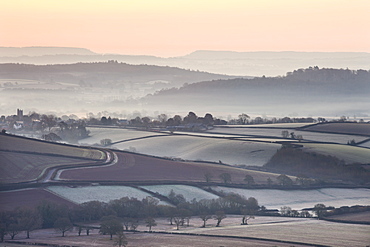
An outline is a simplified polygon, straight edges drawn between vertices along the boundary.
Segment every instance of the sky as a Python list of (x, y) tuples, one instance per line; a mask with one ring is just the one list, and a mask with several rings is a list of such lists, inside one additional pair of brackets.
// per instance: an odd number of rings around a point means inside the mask
[(370, 0), (364, 0), (103, 0), (0, 0), (0, 46), (11, 47), (44, 46), (77, 47), (86, 48), (99, 53), (111, 53), (135, 55), (152, 55), (166, 57), (186, 55), (196, 50), (251, 51), (287, 51), (370, 52)]

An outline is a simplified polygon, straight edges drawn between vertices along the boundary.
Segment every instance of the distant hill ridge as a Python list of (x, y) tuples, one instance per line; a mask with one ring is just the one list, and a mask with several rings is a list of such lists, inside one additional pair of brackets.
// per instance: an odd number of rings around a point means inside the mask
[(0, 47), (0, 51), (1, 57), (8, 57), (29, 56), (34, 56), (55, 55), (97, 55), (97, 53), (95, 53), (90, 50), (84, 48), (66, 47), (40, 47), (36, 46), (34, 47)]
[(357, 58), (361, 57), (370, 59), (370, 53), (364, 52), (308, 52), (286, 51), (259, 51), (247, 52), (225, 51), (199, 50), (198, 50), (186, 55), (182, 58), (197, 59), (218, 59), (222, 60), (233, 59), (280, 59), (284, 58), (287, 59), (312, 59), (345, 58)]
[(267, 51), (246, 52), (224, 51), (199, 50), (183, 56), (165, 58), (156, 56), (140, 55), (100, 54), (81, 48), (35, 47), (26, 47), (22, 48), (6, 47), (0, 47), (0, 63), (22, 63), (43, 65), (50, 64), (68, 64), (82, 62), (102, 62), (110, 60), (115, 60), (126, 63), (139, 65), (144, 64), (175, 67), (194, 70), (206, 71), (211, 73), (244, 76), (272, 76), (283, 75), (298, 68), (306, 68), (310, 66), (315, 66), (331, 68), (370, 69), (370, 53), (362, 52), (306, 52), (284, 51), (279, 52)]

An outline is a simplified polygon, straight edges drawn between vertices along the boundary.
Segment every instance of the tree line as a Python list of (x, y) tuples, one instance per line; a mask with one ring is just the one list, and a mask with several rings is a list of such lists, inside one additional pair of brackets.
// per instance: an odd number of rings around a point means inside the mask
[(69, 231), (75, 227), (78, 231), (79, 236), (83, 231), (88, 235), (93, 228), (86, 226), (77, 226), (84, 223), (100, 221), (100, 233), (112, 235), (118, 234), (122, 230), (128, 230), (135, 231), (140, 224), (145, 224), (150, 232), (156, 225), (155, 218), (160, 217), (166, 217), (171, 225), (176, 225), (177, 230), (182, 226), (189, 225), (189, 222), (192, 217), (200, 217), (204, 223), (203, 228), (208, 220), (212, 218), (216, 219), (216, 226), (220, 225), (222, 220), (226, 218), (226, 214), (236, 214), (242, 216), (241, 224), (247, 224), (248, 219), (252, 218), (256, 214), (261, 214), (265, 213), (265, 208), (258, 205), (258, 201), (254, 197), (246, 198), (237, 194), (230, 193), (216, 199), (209, 200), (205, 199), (199, 200), (194, 199), (190, 201), (185, 200), (184, 196), (171, 191), (167, 198), (173, 206), (159, 204), (159, 200), (152, 197), (147, 197), (141, 200), (134, 198), (124, 197), (120, 199), (113, 200), (107, 203), (98, 201), (90, 201), (71, 207), (46, 201), (42, 201), (36, 208), (18, 208), (14, 210), (0, 212), (0, 237), (2, 242), (7, 234), (12, 239), (21, 232), (26, 232), (27, 238), (30, 238), (30, 234), (33, 230), (45, 228), (54, 228), (64, 236), (67, 231)]

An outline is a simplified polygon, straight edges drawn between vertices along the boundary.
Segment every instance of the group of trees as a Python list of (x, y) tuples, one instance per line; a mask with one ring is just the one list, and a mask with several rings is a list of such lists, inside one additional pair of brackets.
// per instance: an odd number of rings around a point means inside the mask
[[(220, 193), (220, 198), (208, 200), (207, 199), (187, 201), (183, 195), (172, 192), (165, 198), (174, 206), (160, 205), (158, 200), (152, 197), (148, 197), (141, 200), (125, 197), (107, 203), (96, 201), (87, 202), (71, 208), (66, 206), (44, 201), (39, 204), (35, 209), (24, 208), (18, 208), (12, 211), (0, 212), (0, 237), (2, 242), (7, 234), (12, 239), (21, 232), (25, 232), (28, 239), (32, 230), (43, 228), (53, 228), (65, 237), (65, 233), (75, 228), (80, 236), (84, 230), (87, 236), (93, 228), (83, 223), (96, 222), (100, 222), (99, 232), (102, 234), (109, 234), (111, 240), (116, 234), (116, 244), (124, 247), (127, 241), (123, 231), (135, 231), (140, 224), (145, 224), (149, 231), (157, 225), (155, 217), (166, 217), (171, 225), (175, 225), (177, 230), (182, 226), (189, 226), (190, 218), (197, 217), (201, 219), (203, 223), (200, 227), (206, 227), (207, 220), (214, 219), (216, 228), (221, 225), (222, 220), (226, 218), (228, 214), (241, 215), (241, 225), (247, 225), (249, 220), (256, 215), (276, 215), (276, 213), (266, 209), (264, 206), (259, 206), (258, 202), (254, 197), (247, 198), (238, 194), (232, 193)], [(293, 210), (289, 207), (282, 207), (280, 211), (280, 216), (297, 217), (312, 217), (308, 210), (313, 211), (319, 220), (327, 215), (338, 214), (352, 212), (360, 212), (369, 210), (369, 207), (341, 207), (339, 210), (332, 207), (327, 207), (323, 204), (316, 204), (313, 208), (300, 211)]]
[(167, 217), (171, 225), (175, 224), (177, 228), (186, 224), (188, 227), (190, 219), (195, 216), (204, 217), (204, 225), (207, 220), (213, 218), (217, 221), (216, 225), (219, 226), (221, 222), (226, 216), (226, 214), (238, 214), (243, 215), (243, 219), (242, 223), (246, 224), (247, 220), (257, 213), (260, 208), (256, 199), (251, 197), (247, 199), (237, 194), (226, 194), (218, 199), (208, 200), (198, 200), (186, 201), (183, 195), (176, 194), (172, 191), (166, 199), (175, 206), (159, 205), (159, 200), (152, 197), (148, 197), (141, 200), (125, 197), (107, 203), (96, 201), (87, 202), (71, 208), (49, 202), (44, 201), (38, 205), (35, 209), (19, 209), (0, 213), (0, 234), (2, 242), (5, 235), (9, 235), (11, 239), (21, 232), (26, 232), (29, 239), (30, 232), (36, 229), (45, 228), (54, 228), (63, 235), (75, 227), (77, 228), (79, 236), (84, 230), (88, 236), (92, 228), (85, 226), (77, 226), (87, 222), (100, 221), (100, 233), (104, 234), (115, 235), (124, 230), (130, 230), (135, 231), (139, 225), (143, 223), (147, 226), (150, 232), (156, 225), (155, 217)]
[(269, 119), (265, 117), (259, 117), (259, 116), (252, 119), (249, 115), (245, 113), (241, 113), (236, 119), (230, 119), (227, 123), (227, 124), (232, 125), (246, 125), (263, 124), (284, 123), (313, 123), (317, 121), (313, 118), (311, 117), (303, 118), (289, 118), (291, 117), (278, 118), (272, 117), (274, 118)]
[[(316, 181), (323, 180), (329, 181), (332, 180), (338, 180), (349, 181), (355, 184), (365, 184), (370, 182), (370, 172), (364, 168), (361, 164), (352, 164), (348, 165), (344, 161), (332, 156), (309, 152), (306, 152), (301, 149), (286, 145), (277, 151), (277, 152), (264, 167), (271, 171), (284, 173), (301, 177), (301, 178), (298, 182), (303, 185), (307, 185), (314, 181), (307, 178), (308, 177), (316, 178)], [(285, 158), (289, 156), (289, 159)]]

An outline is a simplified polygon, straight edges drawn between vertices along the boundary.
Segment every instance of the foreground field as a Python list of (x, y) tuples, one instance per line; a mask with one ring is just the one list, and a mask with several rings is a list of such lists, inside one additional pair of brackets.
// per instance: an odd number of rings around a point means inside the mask
[(240, 236), (262, 238), (266, 238), (280, 240), (300, 242), (333, 246), (353, 247), (360, 246), (366, 246), (370, 244), (370, 235), (369, 237), (370, 226), (368, 225), (345, 224), (321, 221), (316, 219), (302, 219), (299, 221), (291, 221), (274, 223), (274, 222), (263, 224), (251, 224), (247, 226), (236, 225), (226, 225), (218, 228), (214, 227), (198, 228), (184, 230), (184, 232), (203, 234), (229, 236)]
[[(129, 246), (203, 246), (209, 247), (220, 246), (271, 246), (304, 246), (311, 245), (364, 247), (370, 243), (370, 238), (368, 234), (370, 226), (366, 225), (359, 225), (335, 223), (323, 221), (315, 219), (308, 219), (277, 217), (264, 217), (260, 216), (249, 221), (249, 225), (240, 225), (241, 216), (229, 215), (222, 222), (220, 227), (215, 227), (215, 220), (209, 219), (205, 228), (201, 228), (202, 220), (195, 216), (191, 218), (189, 226), (182, 226), (178, 231), (174, 225), (170, 225), (167, 219), (159, 218), (156, 219), (157, 225), (152, 230), (158, 233), (126, 233)], [(67, 237), (60, 237), (60, 233), (56, 233), (53, 229), (46, 229), (44, 230), (38, 230), (31, 233), (31, 239), (26, 240), (24, 235), (17, 236), (15, 241), (29, 242), (34, 243), (44, 243), (84, 247), (91, 246), (112, 246), (114, 242), (109, 240), (109, 236), (99, 235), (97, 230), (93, 230), (90, 236), (78, 236), (76, 231), (67, 233)], [(149, 229), (142, 222), (137, 230), (142, 231), (146, 231)], [(175, 233), (205, 234), (208, 236), (181, 235), (177, 235)], [(229, 237), (245, 237), (245, 239), (234, 239)], [(173, 234), (161, 234), (157, 232), (168, 232)], [(284, 243), (277, 241), (293, 241), (290, 243)], [(257, 238), (260, 240), (252, 239), (247, 238)]]
[[(291, 247), (292, 244), (270, 241), (243, 239), (237, 239), (225, 237), (192, 236), (186, 235), (165, 234), (153, 233), (126, 233), (128, 243), (127, 247), (142, 247), (146, 246), (155, 247), (181, 247), (185, 246), (202, 247), (228, 246), (231, 247)], [(46, 244), (56, 244), (62, 246), (91, 247), (91, 246), (102, 247), (113, 246), (113, 241), (109, 240), (109, 237), (92, 233), (91, 236), (72, 236), (62, 237), (58, 236), (46, 238), (42, 237), (37, 238), (33, 238), (30, 240), (18, 240), (17, 242)], [(30, 245), (20, 244), (14, 244), (9, 241), (6, 243), (0, 243), (0, 247), (34, 247), (35, 244)], [(294, 246), (299, 247), (308, 245), (299, 245), (295, 244)]]

